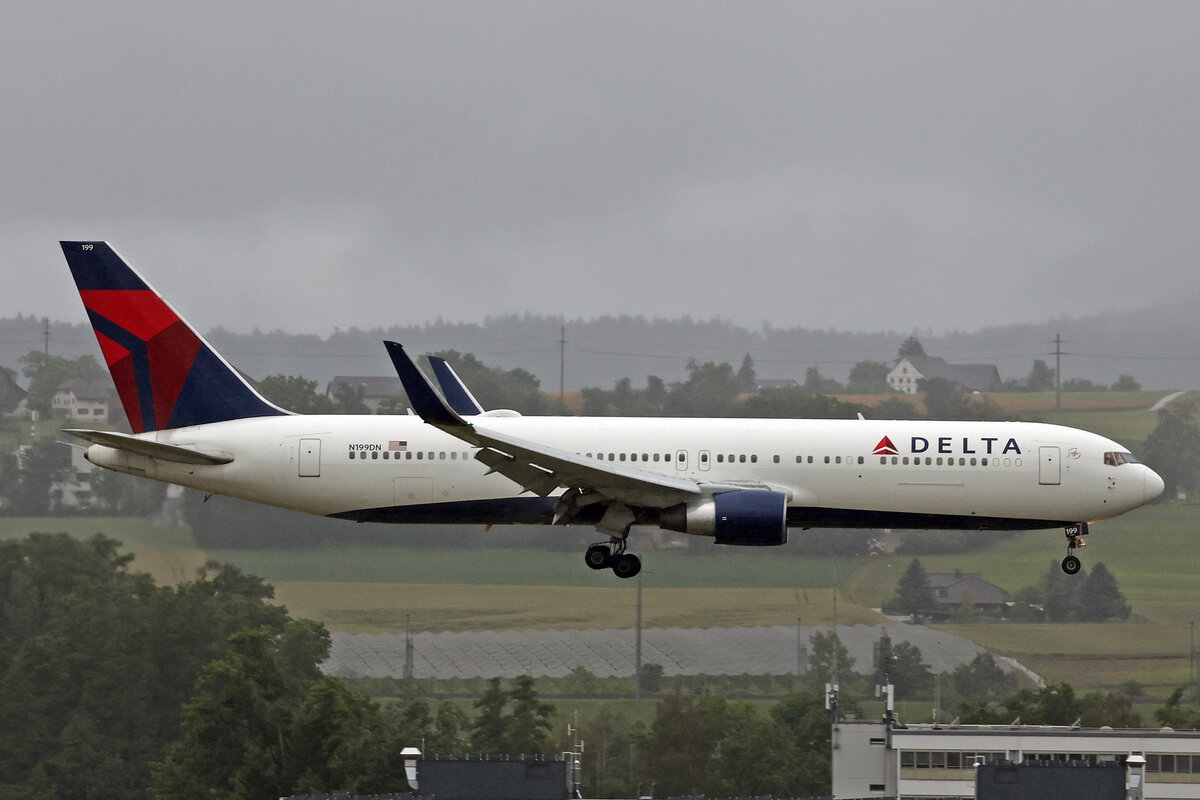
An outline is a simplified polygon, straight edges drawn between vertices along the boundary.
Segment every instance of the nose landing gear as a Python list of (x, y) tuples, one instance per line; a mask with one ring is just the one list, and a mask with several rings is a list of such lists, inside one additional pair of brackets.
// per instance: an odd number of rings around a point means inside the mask
[(1087, 546), (1083, 536), (1088, 532), (1088, 526), (1086, 522), (1066, 527), (1064, 532), (1066, 537), (1068, 554), (1061, 563), (1061, 567), (1066, 574), (1071, 575), (1077, 574), (1081, 568), (1081, 560), (1073, 554), (1074, 548)]

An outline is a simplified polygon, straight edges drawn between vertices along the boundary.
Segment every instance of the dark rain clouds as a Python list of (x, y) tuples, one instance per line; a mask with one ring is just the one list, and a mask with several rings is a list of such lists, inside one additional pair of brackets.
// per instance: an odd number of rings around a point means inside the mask
[(11, 3), (0, 28), (0, 239), (4, 244), (0, 316), (27, 313), (77, 320), (83, 316), (55, 243), (60, 238), (107, 238), (198, 325), (307, 331), (524, 312), (582, 318), (607, 313), (725, 318), (742, 324), (873, 330), (964, 329), (1148, 305), (1200, 295), (1196, 257), (1200, 130), (1200, 4), (565, 3), (116, 3)]

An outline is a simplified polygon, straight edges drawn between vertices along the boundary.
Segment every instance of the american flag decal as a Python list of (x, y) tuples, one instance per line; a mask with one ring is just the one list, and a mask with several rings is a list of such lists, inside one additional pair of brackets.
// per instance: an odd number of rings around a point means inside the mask
[(388, 444), (388, 450), (392, 452), (402, 452), (407, 450), (407, 440), (390, 440)]

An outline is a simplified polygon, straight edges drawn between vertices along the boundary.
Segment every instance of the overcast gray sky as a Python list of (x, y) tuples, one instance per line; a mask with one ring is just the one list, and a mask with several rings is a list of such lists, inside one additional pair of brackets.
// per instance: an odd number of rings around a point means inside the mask
[(0, 27), (0, 317), (21, 312), (77, 320), (84, 316), (56, 243), (61, 238), (108, 239), (197, 326), (310, 332), (436, 319), (475, 321), (507, 311), (585, 317), (608, 313), (724, 318), (748, 326), (962, 330), (1199, 297), (1200, 121), (1200, 3), (678, 3), (240, 2), (24, 2), (7, 4)]

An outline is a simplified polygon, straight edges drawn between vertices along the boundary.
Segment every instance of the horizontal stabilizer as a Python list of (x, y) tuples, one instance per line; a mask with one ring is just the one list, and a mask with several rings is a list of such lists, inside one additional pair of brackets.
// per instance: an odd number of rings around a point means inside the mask
[(157, 442), (118, 432), (81, 429), (64, 429), (62, 433), (67, 433), (95, 444), (164, 461), (196, 465), (218, 465), (230, 463), (234, 460), (232, 456), (225, 454), (212, 454), (180, 446)]

